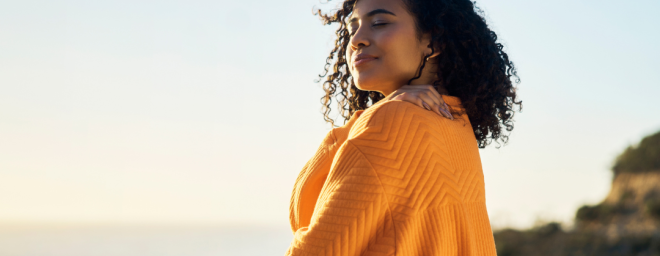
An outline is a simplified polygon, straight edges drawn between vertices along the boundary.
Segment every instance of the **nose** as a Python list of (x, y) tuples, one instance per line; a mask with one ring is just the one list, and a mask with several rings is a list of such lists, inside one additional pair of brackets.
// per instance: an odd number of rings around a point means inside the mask
[(355, 32), (351, 38), (349, 44), (349, 45), (354, 52), (360, 48), (370, 46), (370, 41), (368, 33), (369, 32), (364, 29), (363, 30), (361, 25)]

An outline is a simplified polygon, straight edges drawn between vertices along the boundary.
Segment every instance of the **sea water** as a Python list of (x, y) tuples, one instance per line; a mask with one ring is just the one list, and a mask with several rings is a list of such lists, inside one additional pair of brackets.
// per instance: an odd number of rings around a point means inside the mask
[(209, 255), (250, 256), (283, 255), (292, 239), (291, 231), (285, 227), (113, 227), (0, 227), (0, 256), (205, 256)]

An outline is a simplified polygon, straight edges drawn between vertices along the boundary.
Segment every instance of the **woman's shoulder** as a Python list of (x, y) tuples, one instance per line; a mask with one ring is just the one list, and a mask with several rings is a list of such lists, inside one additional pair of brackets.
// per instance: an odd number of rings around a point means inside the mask
[(444, 117), (439, 116), (435, 112), (424, 109), (410, 102), (394, 100), (384, 102), (375, 104), (362, 113), (351, 128), (348, 137), (349, 140), (363, 139), (370, 140), (387, 140), (395, 137), (416, 135), (414, 133), (429, 131), (441, 128)]

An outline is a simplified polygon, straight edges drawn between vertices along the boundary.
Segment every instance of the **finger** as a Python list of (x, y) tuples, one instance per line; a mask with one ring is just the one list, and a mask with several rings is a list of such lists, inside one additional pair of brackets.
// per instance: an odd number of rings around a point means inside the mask
[(446, 103), (442, 97), (440, 97), (439, 100), (440, 100), (439, 104), (439, 108), (442, 112), (446, 113), (447, 116), (452, 120), (453, 120), (453, 115), (452, 117), (450, 109), (449, 107)]
[(417, 105), (421, 105), (427, 110), (431, 111), (440, 116), (446, 118), (447, 118), (454, 120), (448, 116), (443, 112), (442, 112), (440, 108), (436, 107), (430, 107), (425, 101), (418, 97), (415, 101)]
[(449, 108), (446, 103), (443, 103), (444, 107), (444, 109), (441, 108), (440, 110), (443, 112), (446, 112), (447, 115), (450, 120), (454, 120), (453, 115), (452, 115), (450, 110), (449, 109)]
[(439, 94), (435, 93), (433, 93), (434, 89), (429, 89), (431, 90), (426, 89), (428, 90), (423, 91), (419, 97), (424, 96), (425, 100), (427, 98), (433, 101), (434, 105), (438, 106), (438, 107), (442, 106), (441, 98)]
[(442, 106), (444, 102), (444, 101), (440, 93), (431, 85), (427, 85), (426, 88), (427, 86), (428, 93), (432, 94), (432, 97), (435, 99), (437, 99), (439, 105)]
[(398, 92), (400, 93), (393, 95), (395, 96), (392, 96), (390, 100), (405, 100), (405, 97), (406, 93), (404, 92)]
[(432, 85), (406, 85), (406, 86), (399, 88), (405, 91), (409, 91), (413, 93), (422, 94), (427, 94), (432, 101), (437, 104), (437, 107), (434, 107), (434, 111), (436, 109), (439, 110), (440, 115), (444, 116), (452, 120), (454, 119), (451, 113), (450, 109), (442, 97)]
[(431, 106), (435, 108), (437, 108), (442, 105), (439, 105), (439, 102), (436, 97), (435, 97), (431, 94), (429, 92), (425, 91), (426, 92), (419, 93), (417, 97), (418, 97)]
[(428, 109), (426, 110), (432, 111), (432, 110), (437, 108), (437, 106), (435, 107), (431, 107), (435, 105), (430, 101), (429, 100), (427, 104), (419, 97), (415, 95), (419, 95), (416, 93), (412, 93), (404, 92), (399, 95), (391, 99), (394, 100), (399, 100), (409, 102), (414, 104), (421, 108)]
[(432, 107), (433, 112), (434, 112), (439, 115), (448, 118), (450, 118), (446, 113), (442, 111), (441, 105), (438, 105), (437, 100), (432, 99), (435, 98), (424, 93), (419, 95), (419, 99), (423, 101), (424, 102), (429, 103)]
[(397, 100), (409, 102), (414, 104), (422, 108), (425, 108), (421, 101), (417, 100), (420, 98), (414, 95), (417, 95), (414, 93), (404, 92), (393, 98), (393, 100), (395, 99)]
[(423, 108), (425, 108), (427, 110), (431, 111), (432, 109), (426, 102), (422, 101)]
[(434, 85), (406, 85), (406, 86), (399, 88), (406, 91), (407, 91), (419, 93), (425, 93), (429, 94), (429, 96), (433, 98), (436, 103), (441, 106), (443, 105), (444, 101), (441, 96), (433, 86)]
[(439, 110), (448, 118), (452, 120), (454, 119), (450, 109), (442, 97), (437, 91), (438, 90), (433, 89), (434, 94), (437, 95), (439, 102), (438, 101), (439, 106)]
[(440, 101), (440, 105), (443, 105), (441, 104), (445, 102), (444, 101), (440, 93), (438, 93), (438, 92), (433, 86), (429, 86), (431, 87), (430, 90), (439, 100)]
[(437, 102), (441, 111), (445, 112), (448, 117), (449, 118), (453, 120), (453, 117), (450, 112), (451, 112), (448, 106), (442, 97), (442, 95), (441, 94), (437, 92), (433, 86), (428, 86), (430, 87), (429, 90), (435, 97), (432, 98), (437, 99)]
[(445, 112), (441, 111), (441, 107), (439, 97), (431, 93), (431, 92), (436, 90), (432, 86), (426, 85), (412, 85), (410, 86), (405, 86), (398, 89), (397, 92), (400, 92), (400, 95), (393, 97), (392, 100), (400, 100), (409, 102), (414, 104), (420, 107), (434, 112), (439, 115), (444, 117), (449, 118)]
[(399, 96), (405, 92), (404, 90), (399, 90), (401, 89), (397, 90), (393, 92), (389, 95), (384, 98), (384, 100), (393, 100), (397, 99), (397, 96)]

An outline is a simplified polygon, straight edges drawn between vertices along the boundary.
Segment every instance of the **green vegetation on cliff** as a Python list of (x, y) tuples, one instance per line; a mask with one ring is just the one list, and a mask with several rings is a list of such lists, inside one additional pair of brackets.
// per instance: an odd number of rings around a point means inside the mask
[(531, 229), (522, 231), (510, 229), (502, 230), (494, 233), (497, 253), (498, 256), (656, 256), (660, 255), (660, 233), (652, 234), (626, 236), (615, 240), (608, 239), (606, 236), (597, 232), (587, 231), (563, 231), (558, 223), (550, 223), (545, 225), (535, 227)]
[(644, 138), (637, 146), (630, 146), (620, 155), (616, 159), (612, 169), (615, 175), (610, 193), (607, 198), (597, 205), (584, 205), (576, 213), (574, 227), (570, 230), (562, 230), (560, 223), (551, 223), (526, 230), (519, 230), (507, 229), (494, 232), (497, 251), (498, 256), (562, 256), (567, 255), (588, 256), (660, 256), (660, 131)]
[(615, 175), (626, 172), (637, 172), (660, 171), (660, 132), (646, 137), (635, 147), (631, 146), (626, 149), (620, 156), (618, 156), (613, 167)]

